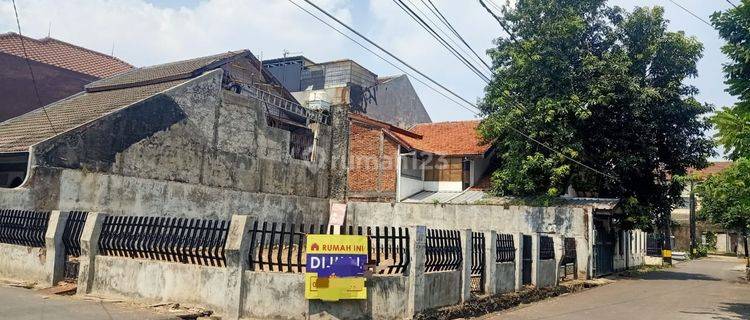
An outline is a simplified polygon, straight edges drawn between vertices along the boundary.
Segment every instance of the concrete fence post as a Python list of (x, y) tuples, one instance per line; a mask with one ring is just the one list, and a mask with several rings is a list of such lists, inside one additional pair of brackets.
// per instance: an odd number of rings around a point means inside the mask
[(538, 285), (540, 266), (540, 234), (536, 232), (532, 234), (532, 268), (531, 281), (534, 286), (539, 287)]
[(463, 247), (462, 249), (463, 255), (461, 270), (461, 302), (465, 302), (471, 299), (471, 277), (472, 255), (472, 230), (470, 229), (460, 230), (461, 243)]
[(523, 255), (522, 257), (523, 249), (523, 234), (521, 233), (514, 234), (515, 256), (514, 262), (515, 264), (515, 291), (519, 291), (523, 285)]
[(229, 319), (239, 319), (242, 313), (244, 301), (244, 272), (248, 266), (250, 243), (250, 238), (246, 236), (249, 232), (251, 225), (250, 217), (246, 215), (232, 215), (225, 246), (225, 253), (227, 274), (226, 303), (226, 312)]
[(55, 210), (50, 213), (47, 229), (45, 235), (45, 244), (46, 250), (45, 265), (47, 276), (47, 281), (50, 286), (54, 286), (58, 281), (62, 280), (64, 271), (64, 266), (66, 258), (64, 245), (62, 239), (66, 222), (67, 222), (68, 212)]
[(496, 284), (497, 270), (497, 231), (489, 231), (484, 233), (485, 239), (485, 260), (484, 293), (491, 295), (498, 293)]
[(107, 214), (96, 212), (90, 212), (87, 216), (82, 232), (80, 240), (81, 254), (79, 258), (79, 273), (77, 289), (77, 294), (87, 294), (91, 292), (95, 275), (95, 259), (99, 252), (99, 248), (98, 244), (101, 232), (102, 225)]
[(408, 287), (407, 314), (409, 318), (413, 317), (417, 312), (424, 310), (425, 279), (424, 279), (426, 255), (426, 236), (427, 234), (425, 226), (417, 226), (415, 227), (409, 227), (409, 233), (411, 240), (409, 244), (410, 260), (408, 271)]

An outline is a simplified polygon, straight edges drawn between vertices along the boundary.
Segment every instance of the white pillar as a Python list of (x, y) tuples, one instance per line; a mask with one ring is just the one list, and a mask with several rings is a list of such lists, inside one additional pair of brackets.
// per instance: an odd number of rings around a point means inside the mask
[(470, 229), (460, 230), (461, 243), (463, 247), (462, 250), (463, 255), (461, 271), (461, 302), (465, 302), (469, 300), (471, 296), (471, 277), (472, 243), (472, 232)]
[(77, 289), (77, 294), (87, 294), (91, 292), (95, 275), (95, 259), (99, 252), (99, 248), (98, 244), (101, 233), (102, 225), (107, 215), (103, 213), (95, 212), (90, 212), (87, 216), (82, 232), (80, 241), (81, 253), (79, 260), (79, 273)]
[(490, 294), (488, 295), (496, 294), (498, 290), (496, 285), (497, 255), (497, 231), (488, 231), (484, 232), (485, 242), (485, 270), (484, 283), (483, 283), (485, 294)]
[(55, 210), (50, 213), (47, 229), (45, 235), (45, 245), (46, 249), (45, 266), (48, 285), (53, 286), (63, 278), (65, 259), (66, 261), (65, 248), (62, 239), (66, 222), (68, 217), (68, 212)]
[(409, 233), (412, 240), (409, 245), (409, 249), (411, 254), (409, 266), (407, 273), (408, 279), (408, 289), (407, 314), (411, 317), (424, 309), (424, 292), (425, 282), (424, 278), (426, 255), (426, 226), (417, 226), (415, 227), (409, 227)]
[(239, 319), (243, 310), (244, 298), (244, 272), (247, 268), (248, 264), (250, 244), (250, 238), (247, 236), (251, 226), (250, 217), (246, 215), (232, 215), (225, 246), (225, 253), (227, 273), (227, 282), (225, 302), (226, 304), (226, 311), (229, 319)]

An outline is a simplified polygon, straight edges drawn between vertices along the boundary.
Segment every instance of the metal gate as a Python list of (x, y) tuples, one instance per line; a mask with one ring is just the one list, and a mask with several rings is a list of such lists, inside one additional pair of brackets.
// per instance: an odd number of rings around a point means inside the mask
[(593, 248), (593, 256), (594, 260), (593, 271), (595, 277), (606, 275), (612, 273), (614, 269), (613, 263), (614, 247), (614, 239), (613, 235), (597, 225), (594, 231), (594, 236), (595, 242)]
[(532, 259), (532, 237), (529, 235), (523, 235), (522, 252), (522, 284), (525, 285), (531, 284)]
[(64, 280), (74, 282), (78, 278), (79, 268), (79, 263), (78, 259), (81, 254), (80, 239), (87, 216), (87, 212), (74, 211), (70, 212), (64, 228), (62, 240), (64, 245), (66, 260), (64, 266)]
[(474, 292), (484, 293), (485, 273), (486, 260), (485, 255), (485, 240), (484, 233), (480, 232), (472, 232), (472, 249), (471, 272), (471, 291)]

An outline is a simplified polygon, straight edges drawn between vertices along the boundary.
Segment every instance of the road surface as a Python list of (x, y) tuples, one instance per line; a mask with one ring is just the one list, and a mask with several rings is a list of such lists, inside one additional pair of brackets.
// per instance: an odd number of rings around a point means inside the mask
[(601, 287), (528, 305), (511, 310), (482, 317), (482, 319), (524, 320), (539, 319), (562, 320), (573, 319), (624, 320), (671, 319), (750, 319), (750, 284), (743, 283), (741, 278), (744, 260), (725, 257), (710, 257), (699, 260), (682, 263), (670, 269), (647, 273), (636, 279), (626, 279)]
[(87, 300), (79, 297), (63, 296), (52, 296), (44, 295), (32, 290), (14, 287), (0, 286), (0, 319), (35, 320), (65, 320), (69, 319), (84, 320), (157, 320), (180, 319), (170, 315), (157, 312), (128, 304)]

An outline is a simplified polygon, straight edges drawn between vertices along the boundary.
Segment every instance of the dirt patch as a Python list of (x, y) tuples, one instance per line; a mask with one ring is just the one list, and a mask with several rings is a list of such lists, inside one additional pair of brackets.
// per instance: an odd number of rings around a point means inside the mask
[(526, 288), (520, 291), (491, 296), (477, 297), (463, 304), (434, 309), (426, 310), (416, 315), (413, 319), (428, 320), (445, 320), (452, 319), (476, 317), (512, 308), (522, 304), (526, 304), (562, 295), (576, 292), (610, 283), (612, 282), (602, 279), (590, 281), (572, 281), (556, 287), (539, 289), (535, 288)]

